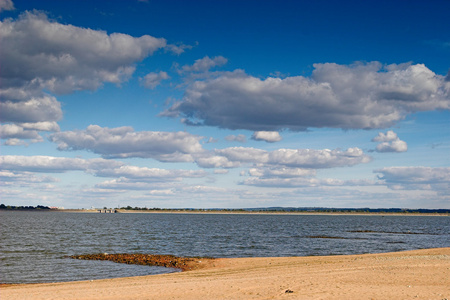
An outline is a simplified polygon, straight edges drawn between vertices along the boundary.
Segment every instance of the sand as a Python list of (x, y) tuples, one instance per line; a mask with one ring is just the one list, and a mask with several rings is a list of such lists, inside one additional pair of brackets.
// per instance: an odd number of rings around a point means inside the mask
[(2, 300), (11, 299), (201, 299), (374, 299), (450, 299), (450, 248), (440, 248), (391, 253), (341, 256), (258, 258), (240, 258), (205, 260), (198, 264), (202, 267), (197, 270), (159, 275), (63, 283), (29, 284), (0, 286), (0, 296)]

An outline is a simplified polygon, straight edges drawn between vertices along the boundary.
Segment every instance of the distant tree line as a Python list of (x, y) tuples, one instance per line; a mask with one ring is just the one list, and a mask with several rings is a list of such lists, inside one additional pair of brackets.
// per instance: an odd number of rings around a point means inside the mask
[(124, 210), (131, 210), (152, 211), (193, 211), (191, 212), (200, 211), (222, 211), (239, 212), (243, 212), (248, 211), (250, 210), (242, 209), (223, 209), (217, 208), (209, 209), (189, 208), (155, 208), (157, 207), (152, 208), (142, 207), (137, 207), (128, 206), (124, 207), (120, 207), (119, 209)]
[(442, 214), (450, 213), (450, 209), (416, 209), (394, 208), (337, 208), (315, 207), (269, 207), (267, 208), (250, 208), (245, 210), (251, 211), (284, 212), (328, 212), (343, 213), (347, 212), (352, 213), (444, 213)]
[(219, 208), (197, 209), (199, 208), (177, 208), (173, 209), (161, 208), (134, 207), (130, 206), (126, 206), (119, 209), (128, 210), (155, 211), (193, 211), (191, 212), (200, 211), (212, 211), (235, 212), (309, 212), (313, 213), (316, 212), (339, 213), (435, 213), (446, 214), (450, 213), (450, 209), (415, 209), (393, 208), (337, 208), (315, 207), (278, 207), (256, 208), (227, 209)]
[(50, 210), (50, 207), (46, 206), (39, 205), (37, 206), (14, 206), (2, 204), (0, 204), (0, 210)]

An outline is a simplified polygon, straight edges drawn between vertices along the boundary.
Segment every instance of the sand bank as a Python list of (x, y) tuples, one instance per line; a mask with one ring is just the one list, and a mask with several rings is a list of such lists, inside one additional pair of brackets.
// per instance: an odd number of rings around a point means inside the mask
[(440, 299), (450, 299), (450, 248), (440, 248), (393, 253), (341, 256), (309, 257), (252, 258), (215, 259), (199, 262), (203, 267), (193, 271), (148, 276), (77, 282), (0, 286), (1, 299)]

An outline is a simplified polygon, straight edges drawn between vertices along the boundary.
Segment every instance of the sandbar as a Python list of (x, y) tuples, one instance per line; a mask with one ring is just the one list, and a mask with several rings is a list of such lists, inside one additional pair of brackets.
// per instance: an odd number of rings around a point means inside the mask
[(189, 271), (157, 275), (73, 282), (32, 284), (4, 285), (0, 286), (0, 299), (185, 299), (440, 299), (450, 299), (450, 247), (389, 253), (353, 255), (295, 257), (223, 258), (196, 262), (202, 267)]

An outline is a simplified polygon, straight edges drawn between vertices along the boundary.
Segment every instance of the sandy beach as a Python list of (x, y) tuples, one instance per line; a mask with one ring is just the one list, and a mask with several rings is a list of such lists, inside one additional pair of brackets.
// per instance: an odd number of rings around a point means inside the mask
[(306, 257), (250, 258), (227, 258), (198, 261), (198, 269), (186, 272), (147, 276), (75, 282), (36, 284), (4, 285), (0, 287), (0, 299), (156, 299), (441, 299), (450, 299), (450, 248), (440, 248), (391, 253), (339, 256)]

